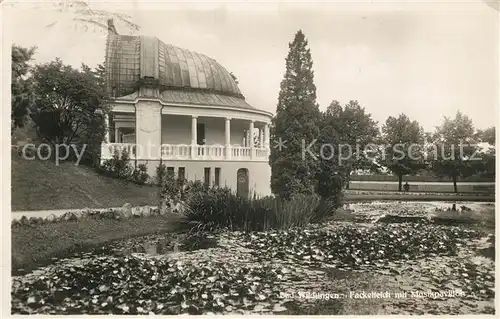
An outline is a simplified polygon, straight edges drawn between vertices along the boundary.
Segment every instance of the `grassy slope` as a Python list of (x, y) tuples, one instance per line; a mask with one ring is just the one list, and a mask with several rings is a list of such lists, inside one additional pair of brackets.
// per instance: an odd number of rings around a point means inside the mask
[[(11, 170), (12, 211), (37, 210), (66, 209), (79, 208), (98, 208), (119, 207), (128, 202), (133, 205), (157, 205), (157, 189), (149, 186), (142, 186), (99, 175), (89, 167), (77, 166), (71, 163), (64, 163), (58, 166), (52, 161), (28, 160), (21, 158), (14, 148), (11, 154), (12, 163)], [(13, 132), (11, 144), (19, 146), (36, 141), (38, 137), (32, 123), (28, 123), (22, 128), (18, 128)]]
[(12, 160), (11, 188), (12, 192), (12, 211), (27, 210), (45, 210), (54, 209), (119, 207), (128, 202), (133, 205), (157, 205), (157, 188), (149, 186), (142, 186), (99, 175), (89, 167), (77, 166), (71, 163), (64, 163), (57, 166), (52, 161), (28, 160), (23, 159), (13, 151), (11, 156)]

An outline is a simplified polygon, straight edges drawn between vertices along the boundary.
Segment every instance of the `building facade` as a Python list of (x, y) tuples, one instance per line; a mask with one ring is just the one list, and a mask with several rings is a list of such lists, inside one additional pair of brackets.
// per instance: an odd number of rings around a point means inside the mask
[(154, 176), (160, 163), (164, 164), (171, 173), (189, 180), (199, 180), (211, 185), (227, 186), (245, 196), (255, 193), (260, 196), (270, 195), (269, 128), (272, 114), (255, 108), (247, 103), (232, 75), (213, 59), (201, 54), (163, 43), (157, 37), (119, 35), (110, 20), (106, 49), (106, 82), (111, 98), (111, 112), (105, 115), (109, 130), (101, 151), (101, 161), (111, 158), (115, 152), (127, 149), (134, 164), (147, 164), (149, 176)]

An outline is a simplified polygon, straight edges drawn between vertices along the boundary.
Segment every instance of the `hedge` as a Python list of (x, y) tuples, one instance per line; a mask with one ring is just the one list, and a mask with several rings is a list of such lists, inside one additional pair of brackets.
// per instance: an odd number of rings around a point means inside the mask
[[(394, 175), (350, 175), (350, 181), (370, 181), (393, 182), (398, 182), (398, 177)], [(403, 178), (404, 181), (413, 182), (453, 182), (448, 178), (440, 178), (432, 176), (414, 176), (408, 175)], [(473, 176), (466, 178), (459, 178), (457, 182), (495, 182), (495, 179), (486, 177)]]

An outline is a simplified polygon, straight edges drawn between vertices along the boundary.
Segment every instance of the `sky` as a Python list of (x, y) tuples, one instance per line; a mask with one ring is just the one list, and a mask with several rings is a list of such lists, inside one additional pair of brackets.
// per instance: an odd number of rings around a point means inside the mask
[[(307, 37), (312, 56), (318, 104), (323, 111), (334, 99), (345, 105), (349, 100), (358, 100), (380, 125), (390, 116), (396, 116), (402, 113), (417, 121), (429, 132), (441, 123), (444, 116), (453, 117), (458, 110), (470, 116), (478, 129), (495, 125), (498, 118), (498, 73), (499, 39), (498, 10), (480, 0), (444, 2), (361, 2), (350, 4), (343, 2), (318, 3), (311, 5), (284, 3), (250, 4), (198, 3), (169, 5), (151, 1), (145, 2), (109, 1), (105, 2), (89, 1), (90, 8), (130, 14), (131, 20), (141, 26), (139, 34), (156, 36), (164, 42), (205, 54), (213, 58), (238, 77), (240, 89), (250, 104), (257, 108), (275, 112), (280, 84), (285, 71), (285, 58), (288, 52), (288, 44), (300, 28)], [(94, 66), (104, 61), (105, 32), (86, 32), (71, 20), (71, 14), (59, 12), (53, 8), (20, 7), (14, 11), (9, 22), (12, 41), (23, 46), (38, 45), (37, 62), (47, 62), (59, 56), (64, 62), (77, 66), (83, 63)], [(117, 24), (118, 33), (133, 34), (123, 25)], [(55, 23), (51, 28), (44, 26)]]

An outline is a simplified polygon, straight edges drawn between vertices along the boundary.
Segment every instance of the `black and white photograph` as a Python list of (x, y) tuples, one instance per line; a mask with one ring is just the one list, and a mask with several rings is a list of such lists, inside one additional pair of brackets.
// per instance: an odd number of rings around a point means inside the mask
[(4, 115), (2, 141), (6, 144), (2, 155), (4, 299), (2, 305), (5, 315), (187, 315), (282, 316), (495, 315), (496, 126), (499, 120), (500, 7), (498, 0), (436, 1), (331, 1), (317, 2), (81, 0), (13, 1), (0, 1), (3, 111), (11, 108), (10, 128)]

